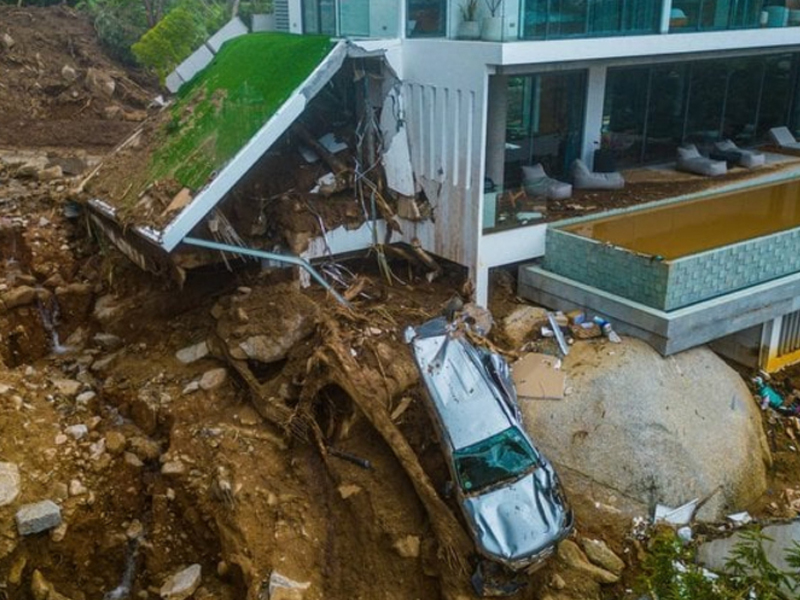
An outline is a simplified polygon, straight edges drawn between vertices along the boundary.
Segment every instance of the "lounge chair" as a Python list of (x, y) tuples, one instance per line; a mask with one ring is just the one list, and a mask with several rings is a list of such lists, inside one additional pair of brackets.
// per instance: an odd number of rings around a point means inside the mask
[(558, 200), (570, 198), (572, 194), (572, 185), (552, 178), (547, 175), (542, 165), (538, 163), (530, 166), (522, 166), (523, 178), (523, 186), (526, 192), (534, 196), (543, 196), (550, 200)]
[(708, 158), (701, 155), (694, 144), (688, 144), (677, 148), (677, 168), (678, 170), (700, 175), (709, 176), (719, 176), (727, 173), (727, 165), (725, 161), (719, 161)]
[(721, 160), (725, 160), (729, 164), (733, 163), (746, 168), (753, 168), (765, 165), (765, 154), (758, 152), (739, 148), (733, 141), (726, 139), (714, 143), (715, 152), (711, 154), (711, 158)]
[(624, 187), (625, 183), (623, 176), (618, 172), (612, 172), (606, 173), (590, 171), (586, 164), (580, 159), (576, 159), (573, 163), (571, 168), (573, 180), (573, 186), (577, 189), (598, 189), (602, 190), (621, 189)]
[(768, 135), (771, 141), (776, 145), (781, 148), (796, 150), (800, 150), (800, 142), (797, 141), (794, 136), (788, 128), (784, 126), (776, 127), (769, 130)]

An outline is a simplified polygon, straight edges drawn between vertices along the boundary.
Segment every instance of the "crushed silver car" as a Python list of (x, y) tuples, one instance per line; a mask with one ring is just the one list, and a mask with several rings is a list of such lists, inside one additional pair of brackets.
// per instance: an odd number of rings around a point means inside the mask
[(537, 568), (553, 553), (558, 542), (571, 533), (573, 516), (553, 467), (535, 447), (522, 426), (515, 390), (506, 361), (501, 356), (472, 344), (463, 332), (466, 325), (452, 324), (442, 317), (406, 331), (406, 340), (410, 345), (430, 399), (430, 406), (453, 480), (455, 494), (479, 553), (490, 560), (498, 562), (515, 571)]

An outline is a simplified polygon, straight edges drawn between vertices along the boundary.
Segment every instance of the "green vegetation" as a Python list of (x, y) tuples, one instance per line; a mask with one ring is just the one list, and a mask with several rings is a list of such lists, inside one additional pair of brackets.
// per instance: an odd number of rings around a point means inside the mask
[(332, 48), (329, 38), (320, 36), (300, 36), (278, 33), (262, 33), (239, 37), (226, 43), (209, 67), (181, 89), (179, 100), (171, 110), (171, 120), (162, 130), (150, 163), (149, 182), (167, 178), (175, 179), (182, 185), (194, 190), (203, 186), (212, 174), (230, 160), (276, 111), (290, 95), (310, 74)]
[[(726, 565), (726, 572), (713, 579), (695, 563), (695, 549), (680, 542), (672, 531), (661, 531), (651, 541), (648, 557), (643, 564), (643, 572), (638, 585), (639, 591), (656, 600), (739, 600), (747, 598), (757, 598), (761, 600), (784, 600), (797, 597), (796, 593), (800, 588), (800, 546), (795, 541), (795, 547), (788, 552), (787, 561), (794, 571), (782, 571), (771, 564), (767, 559), (763, 544), (771, 539), (754, 529), (744, 531), (742, 541), (736, 545)], [(792, 590), (788, 596), (784, 590)]]
[(131, 48), (138, 62), (144, 66), (153, 69), (158, 75), (163, 83), (168, 74), (197, 48), (215, 31), (224, 23), (225, 15), (218, 10), (197, 10), (202, 4), (188, 0), (173, 9), (151, 29), (144, 34)]

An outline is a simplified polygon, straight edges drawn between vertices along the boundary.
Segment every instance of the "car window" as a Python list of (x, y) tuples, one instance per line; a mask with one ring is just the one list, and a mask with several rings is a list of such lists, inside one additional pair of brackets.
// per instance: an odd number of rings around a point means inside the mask
[(475, 492), (505, 480), (516, 478), (536, 465), (539, 457), (517, 428), (511, 427), (487, 439), (454, 452), (456, 472), (462, 489), (468, 493)]

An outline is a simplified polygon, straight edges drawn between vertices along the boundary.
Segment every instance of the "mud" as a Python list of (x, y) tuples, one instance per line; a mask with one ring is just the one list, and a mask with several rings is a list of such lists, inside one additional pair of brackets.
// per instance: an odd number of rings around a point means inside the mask
[[(389, 285), (374, 256), (337, 266), (354, 306), (345, 311), (319, 287), (301, 288), (290, 271), (262, 271), (251, 265), (230, 272), (224, 265), (189, 272), (182, 289), (139, 270), (111, 248), (69, 201), (67, 191), (78, 185), (92, 164), (84, 160), (84, 168), (47, 181), (20, 175), (16, 167), (0, 161), (0, 460), (20, 467), (20, 496), (0, 510), (0, 598), (28, 600), (45, 596), (73, 600), (157, 597), (167, 577), (192, 564), (200, 564), (203, 577), (193, 599), (264, 599), (272, 572), (309, 585), (299, 596), (307, 600), (326, 598), (472, 598), (468, 577), (476, 561), (455, 508), (442, 494), (448, 475), (402, 335), (404, 328), (440, 314), (467, 285), (462, 270), (444, 264), (437, 279), (429, 282), (423, 267), (400, 256), (386, 262), (402, 282)], [(14, 107), (1, 91), (0, 120), (21, 106), (25, 117), (58, 129), (55, 95), (26, 82), (37, 51), (46, 64), (60, 65), (73, 56), (110, 66), (93, 45), (87, 24), (67, 9), (0, 8), (0, 21), (21, 44), (16, 54), (0, 54), (0, 64), (13, 70)], [(624, 598), (636, 579), (642, 546), (631, 534), (631, 516), (596, 495), (591, 482), (577, 480), (568, 488), (577, 516), (576, 538), (603, 539), (627, 565), (618, 583), (603, 586), (558, 558), (524, 580), (528, 584), (515, 599)], [(796, 516), (800, 510), (794, 490), (800, 491), (799, 422), (764, 413), (774, 456), (769, 493), (751, 511), (764, 519)], [(47, 499), (59, 503), (64, 525), (51, 531), (21, 538), (13, 519), (20, 505)], [(519, 306), (512, 274), (499, 271), (493, 279), (491, 307), (497, 322)], [(176, 358), (177, 351), (205, 341), (212, 351), (187, 365)], [(773, 381), (787, 395), (800, 386), (800, 371), (790, 368)], [(18, 149), (37, 140), (0, 124), (4, 142)], [(97, 138), (81, 149), (84, 138), (64, 136), (70, 151), (97, 152)], [(509, 355), (517, 351), (497, 327), (490, 342)], [(102, 105), (96, 98), (81, 113), (90, 131)], [(533, 337), (526, 342), (539, 350), (555, 352), (552, 340)], [(36, 28), (55, 29), (56, 50)], [(120, 73), (114, 80), (127, 82), (134, 75)], [(36, 150), (47, 161), (50, 150)], [(129, 108), (144, 106), (131, 98)]]

